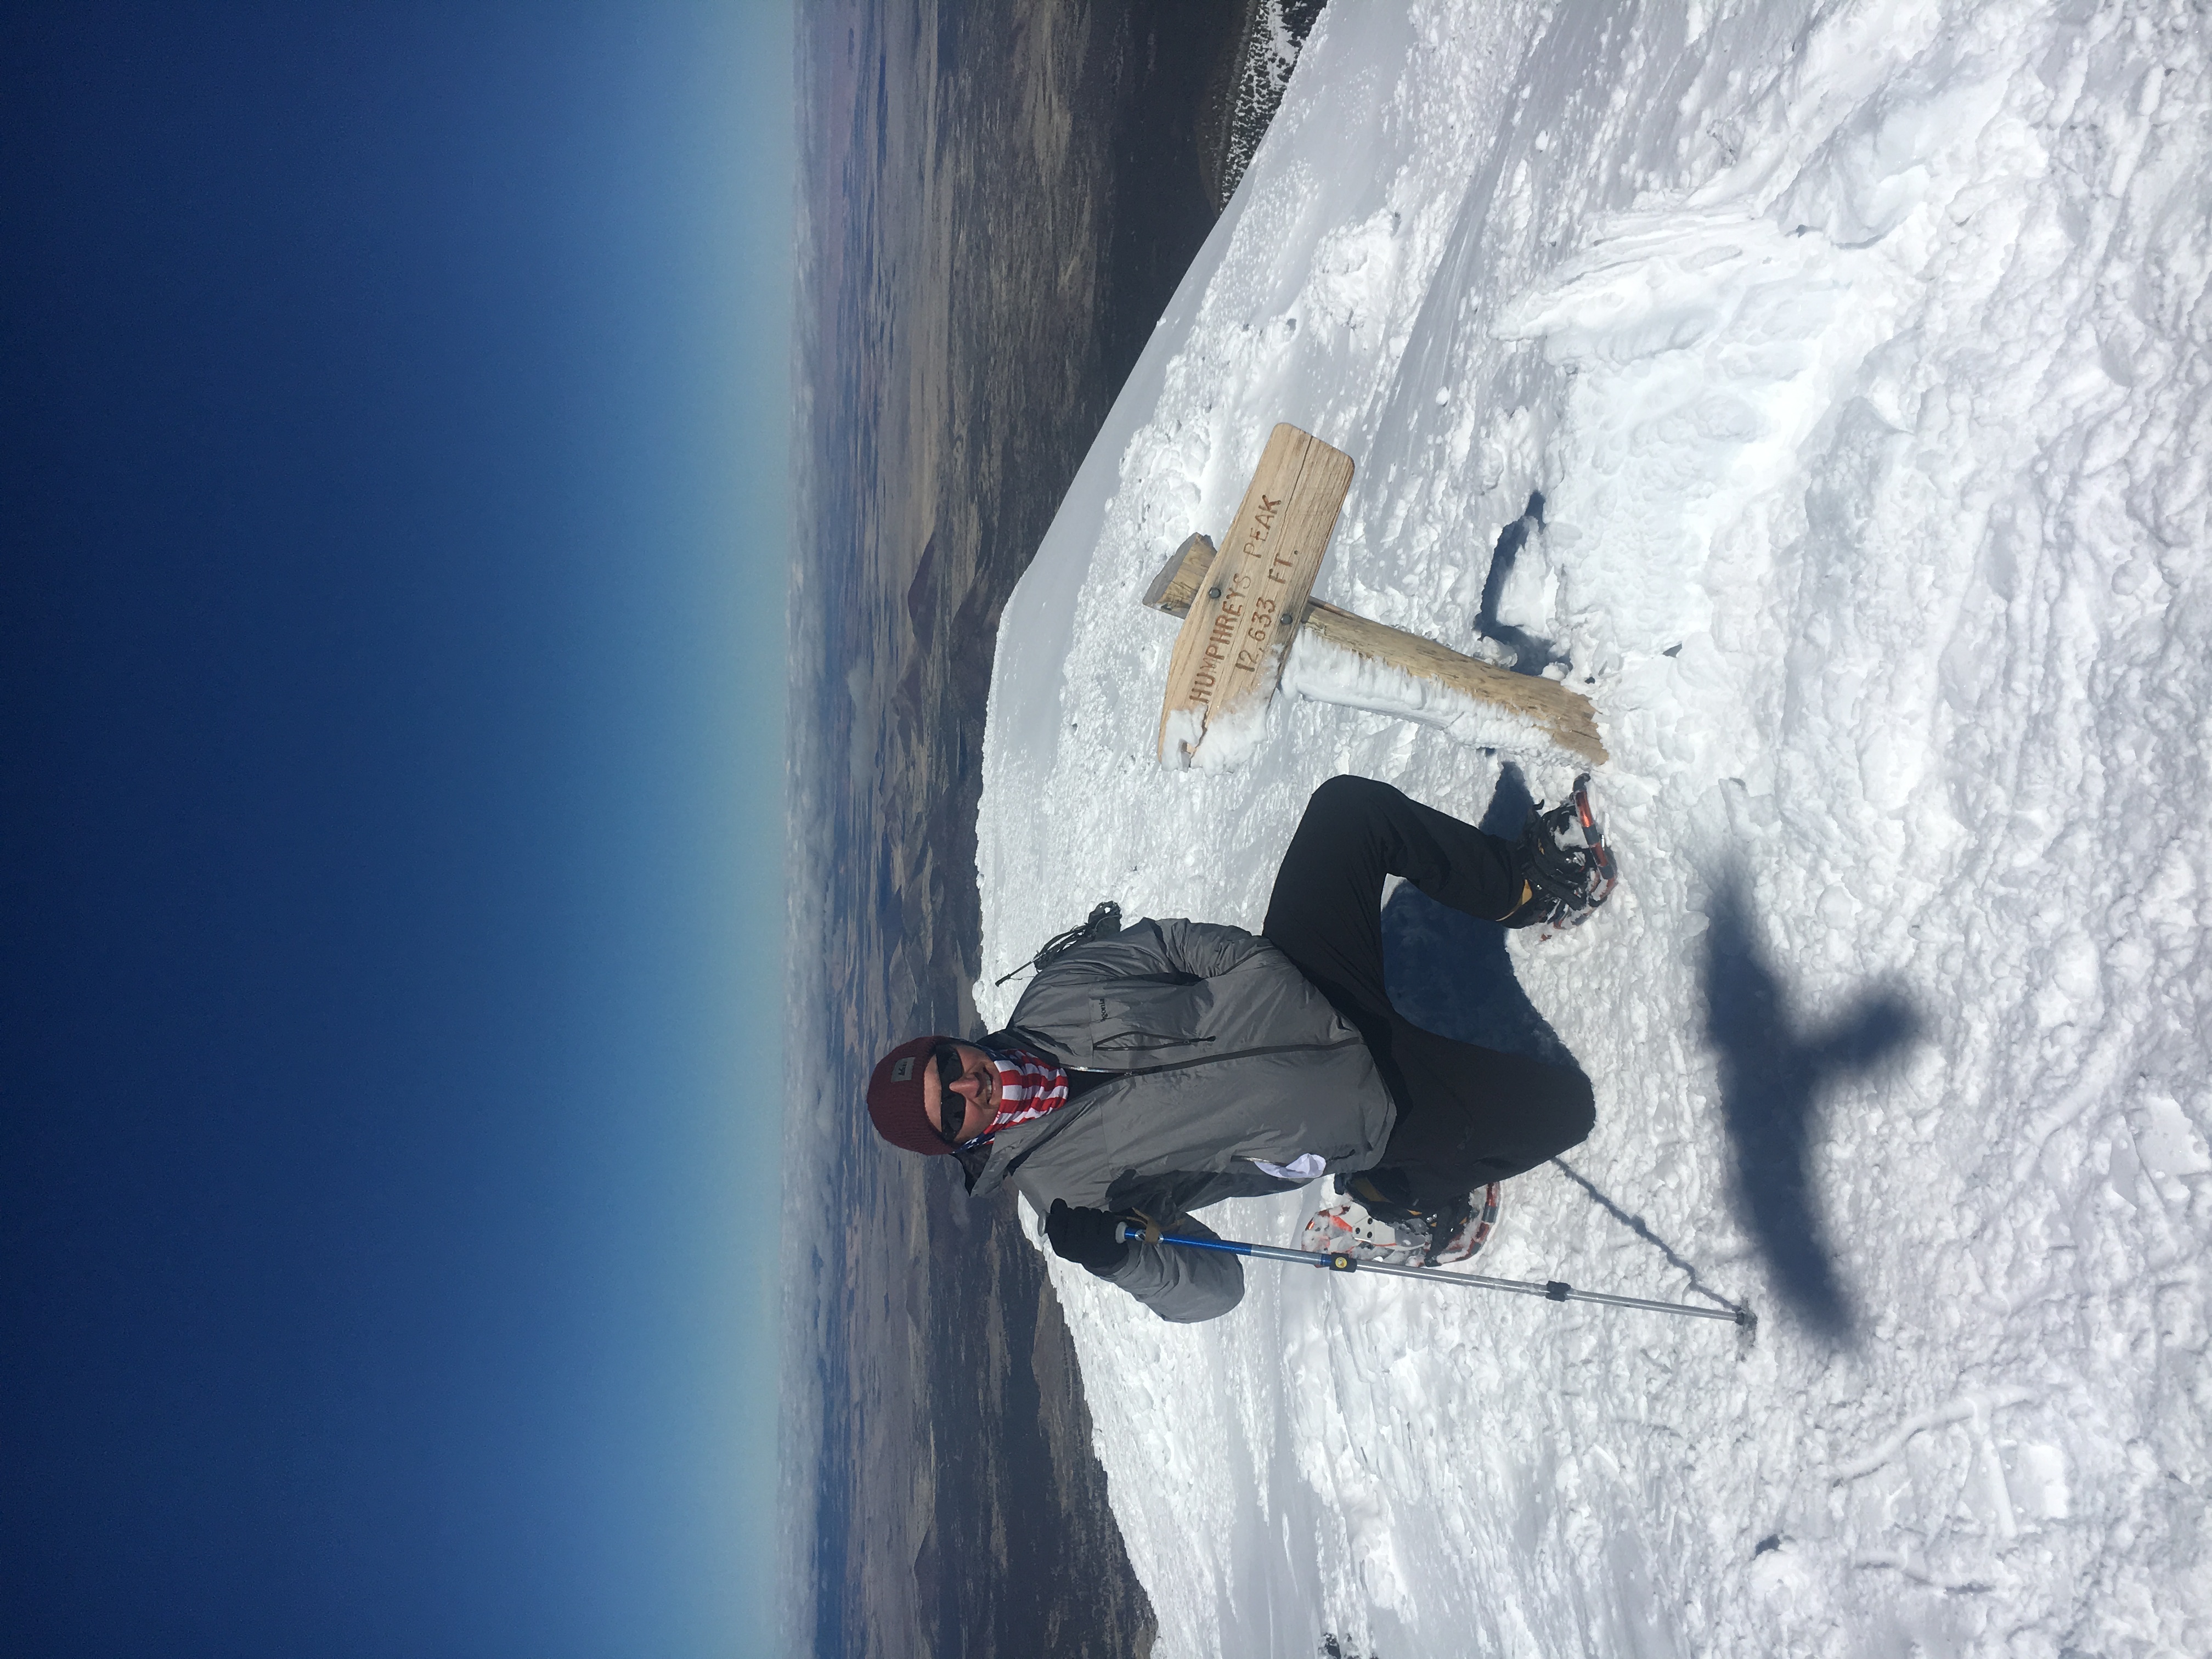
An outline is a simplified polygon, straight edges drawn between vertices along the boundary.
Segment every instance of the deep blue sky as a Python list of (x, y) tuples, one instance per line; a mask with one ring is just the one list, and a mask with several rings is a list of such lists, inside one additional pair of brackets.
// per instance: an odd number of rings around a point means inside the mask
[(787, 553), (793, 76), (787, 7), (738, 3), (100, 5), (68, 0), (0, 10), (0, 1650), (28, 1655), (678, 1655), (762, 1650), (772, 1606), (784, 596)]

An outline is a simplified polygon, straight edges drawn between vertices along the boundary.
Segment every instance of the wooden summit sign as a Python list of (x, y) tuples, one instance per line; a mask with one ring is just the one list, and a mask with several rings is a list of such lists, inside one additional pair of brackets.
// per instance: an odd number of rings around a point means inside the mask
[(1211, 726), (1229, 714), (1264, 704), (1273, 696), (1285, 652), (1305, 618), (1309, 599), (1353, 474), (1352, 458), (1293, 426), (1275, 426), (1229, 533), (1193, 599), (1174, 647), (1158, 739), (1160, 758), (1188, 764)]
[(1366, 619), (1310, 597), (1352, 471), (1352, 458), (1289, 425), (1275, 427), (1227, 541), (1219, 551), (1205, 534), (1192, 534), (1175, 550), (1141, 599), (1146, 607), (1183, 618), (1172, 656), (1158, 738), (1161, 759), (1187, 765), (1212, 722), (1232, 711), (1265, 703), (1275, 689), (1284, 653), (1302, 631), (1336, 647), (1518, 716), (1559, 748), (1594, 765), (1607, 761), (1592, 704), (1580, 691), (1539, 676), (1515, 672), (1464, 656), (1435, 641)]

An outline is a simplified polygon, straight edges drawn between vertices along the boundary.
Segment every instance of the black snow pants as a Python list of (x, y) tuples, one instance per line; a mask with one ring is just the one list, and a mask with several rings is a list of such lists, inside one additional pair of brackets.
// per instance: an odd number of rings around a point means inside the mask
[(1595, 1122), (1590, 1081), (1577, 1070), (1452, 1040), (1415, 1026), (1392, 1008), (1384, 984), (1381, 897), (1385, 873), (1400, 875), (1444, 905), (1486, 921), (1500, 919), (1516, 908), (1522, 889), (1511, 872), (1510, 844), (1413, 800), (1386, 783), (1349, 775), (1332, 778), (1315, 791), (1278, 871), (1263, 932), (1364, 1037), (1398, 1108), (1398, 1119), (1376, 1169), (1400, 1171), (1422, 1205), (1449, 1203), (1492, 1181), (1518, 1174), (1586, 1139)]

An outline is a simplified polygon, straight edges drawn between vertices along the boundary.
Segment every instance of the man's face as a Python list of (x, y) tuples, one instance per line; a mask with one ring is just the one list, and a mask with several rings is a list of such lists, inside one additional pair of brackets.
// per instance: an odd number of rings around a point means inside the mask
[(939, 1079), (939, 1068), (933, 1060), (926, 1066), (923, 1075), (924, 1106), (930, 1121), (943, 1133), (948, 1105), (958, 1123), (957, 1138), (963, 1141), (984, 1133), (996, 1114), (999, 1087), (997, 1071), (982, 1050), (970, 1044), (957, 1042), (951, 1045), (960, 1056), (963, 1069), (948, 1093)]

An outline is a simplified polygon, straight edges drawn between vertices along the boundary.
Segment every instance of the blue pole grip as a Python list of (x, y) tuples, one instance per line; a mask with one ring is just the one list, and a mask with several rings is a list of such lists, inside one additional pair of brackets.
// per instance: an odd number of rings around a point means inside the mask
[[(1249, 1256), (1254, 1253), (1254, 1247), (1248, 1243), (1231, 1240), (1194, 1238), (1164, 1233), (1159, 1236), (1159, 1242), (1192, 1248), (1211, 1249)], [(1114, 1237), (1119, 1242), (1128, 1243), (1144, 1242), (1144, 1229), (1125, 1221), (1116, 1223)]]

